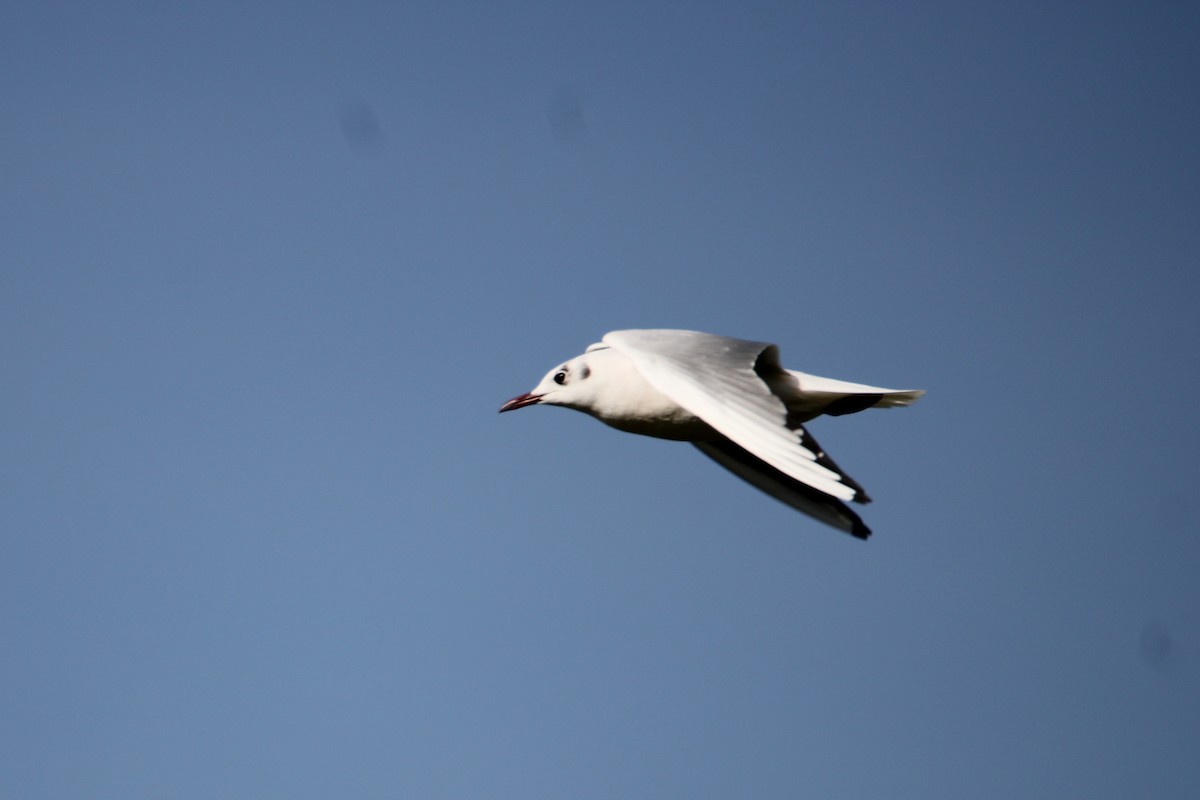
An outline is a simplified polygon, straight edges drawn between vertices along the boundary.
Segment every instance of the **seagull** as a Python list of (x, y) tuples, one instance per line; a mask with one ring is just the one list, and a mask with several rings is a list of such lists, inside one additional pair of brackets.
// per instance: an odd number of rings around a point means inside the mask
[(869, 503), (866, 491), (827, 455), (802, 424), (821, 415), (839, 416), (873, 408), (908, 406), (926, 393), (922, 390), (895, 390), (821, 377), (782, 368), (776, 345), (687, 330), (651, 329), (613, 331), (580, 355), (552, 369), (533, 390), (507, 401), (498, 409), (501, 413), (535, 405), (561, 406), (581, 411), (620, 431), (691, 443), (707, 456), (757, 488), (792, 507), (857, 538), (866, 539), (872, 532), (845, 502)]

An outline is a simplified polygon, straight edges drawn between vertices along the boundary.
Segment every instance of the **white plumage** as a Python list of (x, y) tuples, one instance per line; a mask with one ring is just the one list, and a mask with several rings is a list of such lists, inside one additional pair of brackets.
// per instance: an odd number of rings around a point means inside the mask
[(662, 438), (689, 441), (708, 456), (762, 490), (793, 507), (862, 539), (871, 531), (843, 501), (870, 502), (862, 488), (829, 458), (802, 425), (819, 414), (842, 415), (873, 407), (882, 408), (909, 405), (925, 393), (920, 390), (895, 390), (836, 380), (783, 369), (775, 345), (691, 331), (657, 329), (614, 331), (581, 355), (551, 370), (534, 389), (503, 404), (501, 412), (536, 404), (559, 405), (583, 411), (620, 430)]

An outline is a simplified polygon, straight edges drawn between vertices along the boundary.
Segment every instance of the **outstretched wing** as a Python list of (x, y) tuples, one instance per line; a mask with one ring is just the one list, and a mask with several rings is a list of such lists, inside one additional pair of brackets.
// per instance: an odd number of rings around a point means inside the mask
[(789, 476), (771, 466), (730, 440), (722, 440), (711, 442), (693, 442), (695, 447), (718, 463), (758, 489), (792, 507), (820, 521), (846, 532), (859, 539), (867, 539), (872, 532), (856, 513), (842, 501)]
[[(868, 501), (860, 487), (828, 459), (802, 427), (788, 425), (788, 409), (758, 373), (780, 372), (778, 349), (773, 345), (690, 331), (668, 330), (627, 330), (608, 333), (603, 342), (625, 354), (652, 386), (704, 421), (748, 454), (786, 477), (839, 500)], [(759, 483), (730, 464), (737, 460), (728, 448), (700, 447), (706, 454), (760, 488)]]

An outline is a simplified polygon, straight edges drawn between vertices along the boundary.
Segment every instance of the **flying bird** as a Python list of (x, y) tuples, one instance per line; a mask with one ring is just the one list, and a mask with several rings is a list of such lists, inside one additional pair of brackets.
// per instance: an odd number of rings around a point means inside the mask
[(926, 393), (921, 390), (894, 390), (821, 377), (782, 368), (776, 345), (686, 330), (653, 329), (612, 331), (578, 356), (552, 369), (533, 390), (507, 401), (499, 410), (505, 412), (533, 405), (555, 405), (582, 411), (619, 430), (666, 439), (687, 441), (750, 484), (794, 508), (855, 537), (865, 540), (872, 532), (845, 502), (869, 503), (865, 490), (830, 458), (802, 424), (820, 415), (839, 416), (865, 410), (909, 405)]

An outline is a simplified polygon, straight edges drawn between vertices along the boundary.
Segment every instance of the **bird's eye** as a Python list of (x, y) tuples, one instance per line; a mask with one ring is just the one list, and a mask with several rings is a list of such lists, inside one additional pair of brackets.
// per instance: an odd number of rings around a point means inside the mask
[(567, 375), (565, 371), (560, 371), (555, 374), (553, 379), (555, 383), (561, 385), (565, 384)]

